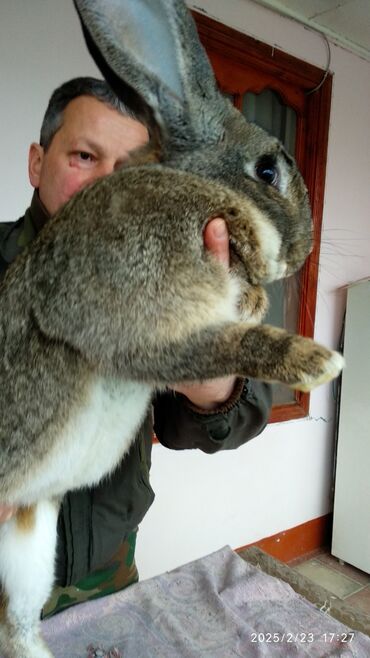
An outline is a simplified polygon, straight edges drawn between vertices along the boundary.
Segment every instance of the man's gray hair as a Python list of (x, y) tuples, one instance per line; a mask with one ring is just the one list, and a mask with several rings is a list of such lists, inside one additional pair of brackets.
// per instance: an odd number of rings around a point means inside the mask
[(40, 135), (40, 144), (46, 151), (49, 146), (55, 134), (61, 126), (63, 121), (63, 113), (66, 107), (73, 99), (84, 95), (93, 97), (100, 101), (105, 103), (122, 114), (136, 120), (140, 121), (139, 117), (119, 99), (104, 80), (100, 80), (92, 77), (79, 77), (70, 80), (61, 85), (55, 90), (50, 98), (42, 123)]

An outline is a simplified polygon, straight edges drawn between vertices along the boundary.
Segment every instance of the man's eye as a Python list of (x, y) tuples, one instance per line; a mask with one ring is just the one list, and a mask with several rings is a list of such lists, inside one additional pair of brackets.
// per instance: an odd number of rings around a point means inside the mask
[(80, 158), (85, 161), (92, 160), (92, 155), (89, 153), (84, 151), (80, 151), (79, 154)]

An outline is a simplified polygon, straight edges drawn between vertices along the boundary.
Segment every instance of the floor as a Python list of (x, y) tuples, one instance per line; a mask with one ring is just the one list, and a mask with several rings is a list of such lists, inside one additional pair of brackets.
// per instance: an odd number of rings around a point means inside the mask
[(370, 616), (370, 575), (340, 561), (335, 557), (331, 555), (329, 549), (323, 549), (289, 562), (288, 566), (302, 574), (315, 583), (322, 586), (340, 599), (345, 601), (349, 605), (357, 607), (364, 613)]

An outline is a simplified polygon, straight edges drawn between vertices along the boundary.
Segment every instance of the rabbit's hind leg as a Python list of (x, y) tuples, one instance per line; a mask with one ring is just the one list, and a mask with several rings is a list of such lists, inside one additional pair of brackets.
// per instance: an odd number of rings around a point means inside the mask
[(6, 658), (52, 658), (52, 655), (42, 640), (39, 629), (40, 610), (50, 594), (53, 584), (54, 561), (56, 542), (56, 530), (58, 505), (51, 501), (42, 501), (31, 507), (19, 509), (17, 515), (0, 527), (0, 573), (1, 589), (0, 612), (0, 644)]

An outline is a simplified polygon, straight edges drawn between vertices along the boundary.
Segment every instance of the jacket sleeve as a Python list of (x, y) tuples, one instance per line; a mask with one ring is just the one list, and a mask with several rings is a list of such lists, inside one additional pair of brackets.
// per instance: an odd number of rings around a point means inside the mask
[(154, 429), (159, 442), (168, 448), (177, 450), (197, 448), (207, 453), (213, 453), (222, 450), (234, 449), (261, 433), (267, 424), (272, 404), (272, 391), (270, 385), (254, 380), (239, 380), (229, 401), (215, 411), (210, 412), (198, 409), (189, 402), (185, 396), (171, 392), (162, 393), (154, 400)]

